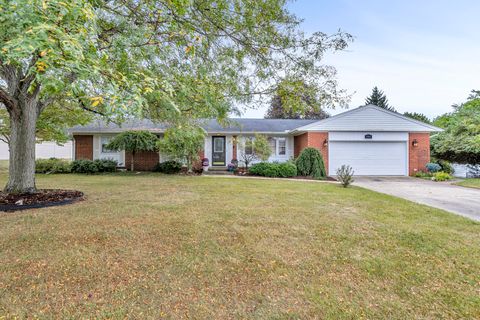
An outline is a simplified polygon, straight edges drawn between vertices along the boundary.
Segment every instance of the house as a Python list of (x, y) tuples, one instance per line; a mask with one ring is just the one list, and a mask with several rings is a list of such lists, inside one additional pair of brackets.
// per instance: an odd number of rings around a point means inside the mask
[[(222, 126), (215, 120), (206, 120), (201, 123), (207, 133), (204, 149), (201, 156), (209, 159), (210, 167), (224, 167), (234, 160), (240, 160), (240, 153), (243, 139), (250, 138), (257, 134), (263, 134), (269, 137), (272, 149), (272, 155), (268, 161), (287, 161), (299, 155), (302, 150), (307, 147), (317, 148), (323, 156), (329, 176), (334, 175), (337, 169), (344, 164), (351, 165), (357, 175), (387, 175), (406, 176), (425, 169), (425, 164), (430, 161), (430, 133), (442, 131), (436, 127), (372, 105), (367, 105), (350, 110), (323, 120), (254, 119), (234, 119), (226, 126)], [(71, 130), (74, 140), (74, 159), (113, 158), (126, 167), (130, 165), (131, 157), (123, 151), (115, 152), (105, 148), (112, 136), (124, 130), (149, 130), (161, 137), (167, 126), (146, 120), (125, 122), (121, 127), (111, 123), (107, 124), (99, 121), (86, 126), (75, 127)], [(159, 162), (168, 159), (159, 152), (143, 152), (135, 156), (135, 167), (142, 170), (149, 170)]]

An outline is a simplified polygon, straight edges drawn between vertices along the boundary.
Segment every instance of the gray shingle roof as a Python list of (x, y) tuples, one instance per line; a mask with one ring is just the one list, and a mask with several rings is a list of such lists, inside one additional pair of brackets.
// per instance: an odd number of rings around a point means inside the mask
[[(200, 125), (209, 133), (235, 133), (239, 132), (248, 133), (283, 133), (294, 129), (303, 126), (310, 124), (319, 120), (278, 119), (255, 119), (233, 118), (223, 127), (216, 119), (211, 119), (199, 120)], [(149, 120), (144, 119), (142, 120), (128, 120), (120, 126), (114, 123), (108, 123), (102, 120), (96, 120), (85, 126), (75, 126), (68, 131), (73, 134), (78, 133), (116, 133), (128, 130), (147, 130), (153, 132), (164, 132), (169, 126), (165, 123), (155, 123)]]

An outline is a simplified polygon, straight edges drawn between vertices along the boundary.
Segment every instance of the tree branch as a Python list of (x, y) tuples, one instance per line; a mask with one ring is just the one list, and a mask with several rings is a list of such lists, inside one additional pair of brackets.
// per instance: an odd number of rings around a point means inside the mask
[(3, 87), (0, 87), (0, 102), (1, 102), (5, 105), (6, 109), (10, 112), (14, 110), (16, 106), (16, 100), (12, 97), (10, 95)]

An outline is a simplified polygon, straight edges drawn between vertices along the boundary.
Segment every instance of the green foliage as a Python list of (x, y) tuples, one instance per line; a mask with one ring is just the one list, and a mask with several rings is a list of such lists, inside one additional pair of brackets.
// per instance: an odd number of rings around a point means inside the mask
[(71, 163), (71, 173), (80, 173), (91, 174), (107, 172), (116, 172), (117, 162), (109, 159), (102, 159), (92, 160), (82, 159), (80, 160), (76, 160)]
[(167, 161), (157, 164), (154, 169), (155, 172), (159, 172), (167, 174), (175, 174), (180, 172), (182, 168), (182, 164), (176, 161), (170, 160), (171, 161)]
[(267, 161), (270, 156), (272, 152), (268, 139), (265, 135), (255, 134), (254, 138), (250, 137), (241, 137), (237, 138), (239, 142), (240, 148), (240, 156), (241, 160), (244, 164), (246, 169), (248, 169), (250, 164), (254, 161), (260, 160), (263, 161)]
[(125, 131), (115, 136), (108, 144), (106, 148), (110, 150), (124, 150), (128, 152), (136, 153), (142, 151), (153, 151), (157, 150), (157, 145), (158, 137), (152, 133), (148, 131)]
[(435, 120), (435, 124), (444, 128), (445, 131), (431, 136), (431, 143), (432, 153), (436, 158), (453, 162), (472, 164), (476, 164), (480, 163), (480, 99), (474, 99), (456, 107), (453, 112), (442, 116)]
[(372, 91), (372, 94), (368, 97), (366, 98), (365, 103), (366, 105), (370, 104), (386, 109), (390, 111), (395, 111), (395, 108), (389, 105), (388, 100), (385, 95), (383, 91), (379, 89), (375, 86)]
[(354, 170), (348, 165), (342, 165), (341, 167), (337, 169), (336, 175), (338, 180), (342, 185), (346, 189), (350, 184), (354, 182), (353, 176), (354, 174)]
[(310, 176), (316, 179), (324, 179), (326, 176), (326, 172), (324, 163), (323, 158), (319, 151), (315, 148), (308, 147), (308, 148), (303, 149), (299, 156), (295, 161), (299, 175), (304, 176)]
[(418, 171), (415, 173), (415, 177), (420, 178), (430, 178), (434, 175), (431, 173), (422, 171)]
[(404, 112), (404, 114), (403, 115), (416, 120), (429, 124), (433, 123), (432, 122), (427, 116), (421, 113), (415, 112)]
[(450, 162), (444, 160), (432, 158), (431, 162), (434, 163), (438, 164), (441, 168), (440, 172), (441, 171), (451, 174), (452, 174), (454, 173), (454, 169)]
[(249, 174), (260, 176), (271, 177), (280, 177), (284, 178), (293, 177), (297, 175), (297, 168), (293, 162), (287, 162), (281, 163), (275, 162), (271, 163), (267, 162), (257, 163), (252, 165), (249, 170)]
[(35, 172), (37, 173), (41, 173), (45, 174), (46, 173), (50, 174), (55, 173), (70, 173), (71, 171), (71, 165), (70, 161), (67, 160), (54, 158), (49, 158), (51, 159), (40, 159), (36, 160), (35, 167)]
[(443, 181), (450, 180), (452, 177), (448, 173), (440, 171), (441, 172), (435, 172), (432, 179), (435, 181)]
[(324, 100), (321, 94), (314, 86), (306, 84), (303, 80), (299, 79), (295, 80), (291, 79), (285, 79), (279, 83), (276, 89), (275, 94), (272, 98), (269, 108), (266, 113), (265, 118), (272, 119), (323, 119), (329, 117), (328, 113), (322, 109), (325, 106), (329, 106), (330, 101)]
[(185, 125), (178, 128), (171, 128), (166, 131), (164, 137), (157, 142), (157, 145), (161, 152), (174, 158), (186, 163), (189, 172), (192, 172), (194, 162), (198, 160), (200, 151), (203, 150), (206, 132), (201, 128), (190, 125)]

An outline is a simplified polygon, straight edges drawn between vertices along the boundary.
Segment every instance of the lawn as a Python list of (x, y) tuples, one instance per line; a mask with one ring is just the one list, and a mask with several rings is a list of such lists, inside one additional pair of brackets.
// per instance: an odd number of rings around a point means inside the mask
[(480, 178), (472, 178), (470, 179), (465, 179), (461, 181), (456, 183), (458, 185), (466, 187), (476, 188), (480, 188)]
[[(446, 212), (356, 187), (344, 189), (335, 184), (298, 181), (168, 176), (156, 174), (87, 176), (73, 175), (40, 175), (37, 180), (39, 187), (80, 189), (86, 193), (87, 201), (68, 206), (13, 213), (0, 214), (0, 314), (8, 318), (116, 318), (275, 319), (307, 319), (311, 318), (342, 319), (366, 318), (373, 319), (404, 319), (411, 318), (440, 319), (479, 318), (480, 311), (480, 224)], [(6, 176), (2, 172), (0, 182), (5, 184)]]

